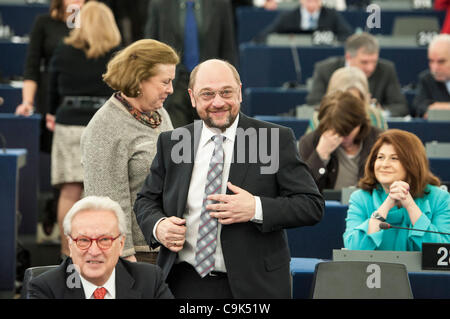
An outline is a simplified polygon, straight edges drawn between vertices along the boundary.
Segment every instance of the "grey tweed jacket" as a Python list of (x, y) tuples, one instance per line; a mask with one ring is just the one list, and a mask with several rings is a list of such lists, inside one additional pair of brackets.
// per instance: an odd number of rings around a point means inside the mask
[(85, 129), (81, 139), (82, 164), (84, 171), (84, 190), (86, 195), (108, 196), (120, 204), (126, 215), (128, 224), (124, 249), (122, 256), (127, 257), (138, 251), (143, 252), (150, 251), (135, 217), (133, 206), (138, 192), (141, 188), (149, 172), (150, 166), (156, 153), (156, 143), (160, 132), (174, 129), (169, 116), (164, 107), (157, 111), (162, 115), (162, 124), (157, 128), (153, 129), (136, 120), (113, 95), (96, 113)]

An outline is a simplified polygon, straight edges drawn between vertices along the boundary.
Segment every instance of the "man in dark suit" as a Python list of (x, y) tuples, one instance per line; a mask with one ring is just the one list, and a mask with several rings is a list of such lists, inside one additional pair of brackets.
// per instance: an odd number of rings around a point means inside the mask
[(419, 76), (418, 88), (413, 103), (414, 112), (416, 117), (427, 117), (428, 110), (433, 109), (445, 109), (450, 110), (450, 35), (446, 34), (441, 34), (433, 39), (428, 48), (429, 69), (422, 72)]
[(300, 5), (299, 7), (280, 14), (275, 20), (253, 39), (256, 42), (264, 42), (269, 34), (274, 33), (311, 33), (314, 31), (332, 31), (339, 41), (345, 41), (345, 39), (353, 33), (352, 28), (342, 16), (334, 9), (323, 7), (321, 0), (299, 0)]
[[(148, 243), (153, 247), (162, 246), (157, 261), (162, 268), (170, 288), (176, 298), (289, 298), (291, 294), (289, 266), (290, 255), (284, 228), (296, 227), (315, 224), (322, 218), (324, 202), (305, 164), (300, 160), (292, 130), (284, 127), (250, 118), (239, 112), (242, 99), (240, 76), (232, 65), (222, 60), (209, 60), (202, 63), (193, 70), (189, 85), (189, 93), (192, 103), (202, 120), (170, 132), (161, 133), (157, 143), (157, 154), (152, 164), (150, 173), (137, 197), (134, 208), (138, 222)], [(201, 235), (206, 226), (213, 235)], [(219, 153), (221, 160), (213, 161)], [(203, 240), (209, 236), (208, 243)], [(220, 166), (220, 173), (215, 170)]]
[(389, 116), (404, 116), (409, 114), (406, 99), (402, 93), (400, 85), (394, 65), (392, 62), (379, 58), (379, 46), (376, 38), (367, 33), (362, 33), (353, 35), (347, 39), (345, 47), (345, 57), (331, 57), (319, 62), (315, 65), (311, 89), (306, 98), (306, 103), (310, 105), (318, 105), (325, 94), (328, 86), (329, 81), (334, 71), (347, 65), (358, 67), (364, 72), (367, 77), (372, 98), (375, 98), (382, 108), (387, 111)]
[(68, 239), (71, 258), (66, 259), (61, 265), (38, 276), (30, 281), (27, 297), (31, 299), (132, 299), (155, 298), (174, 298), (164, 281), (161, 269), (154, 265), (142, 263), (133, 263), (120, 258), (124, 245), (126, 226), (125, 216), (119, 204), (107, 197), (89, 196), (75, 203), (64, 219), (64, 232)]
[[(212, 58), (220, 58), (230, 61), (233, 65), (237, 65), (237, 48), (235, 39), (233, 15), (230, 0), (151, 0), (149, 7), (148, 16), (145, 28), (145, 37), (161, 41), (173, 47), (182, 57), (182, 61), (177, 67), (177, 72), (174, 84), (174, 93), (169, 97), (164, 105), (170, 116), (174, 127), (178, 127), (191, 123), (199, 117), (191, 107), (187, 90), (187, 84), (189, 80), (189, 74), (193, 68), (190, 64), (194, 64)], [(192, 46), (186, 47), (186, 43), (193, 45), (197, 55), (196, 62), (187, 61), (185, 53), (190, 50)], [(193, 3), (194, 16), (196, 25), (187, 24), (189, 13), (189, 2)]]

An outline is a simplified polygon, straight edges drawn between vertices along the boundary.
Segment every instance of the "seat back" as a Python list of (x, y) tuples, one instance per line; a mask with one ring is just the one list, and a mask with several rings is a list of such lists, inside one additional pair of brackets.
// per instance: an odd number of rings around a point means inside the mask
[(28, 286), (30, 281), (34, 278), (47, 271), (54, 269), (58, 267), (58, 265), (51, 265), (47, 266), (39, 266), (27, 268), (25, 271), (24, 276), (23, 284), (21, 292), (21, 299), (28, 299)]
[(317, 299), (411, 299), (413, 298), (408, 275), (405, 265), (401, 264), (377, 262), (343, 261), (326, 262), (318, 263), (315, 268), (314, 278), (312, 288), (312, 298)]

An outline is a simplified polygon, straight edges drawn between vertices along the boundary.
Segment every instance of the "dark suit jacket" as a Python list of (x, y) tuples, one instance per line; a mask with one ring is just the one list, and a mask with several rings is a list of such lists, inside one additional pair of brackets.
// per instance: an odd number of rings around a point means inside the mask
[[(261, 174), (260, 169), (270, 164), (262, 164), (258, 157), (257, 163), (249, 163), (249, 145), (247, 140), (245, 149), (246, 161), (237, 161), (237, 140), (234, 146), (234, 162), (230, 165), (229, 181), (256, 196), (260, 196), (263, 213), (263, 224), (249, 222), (224, 225), (221, 234), (222, 248), (230, 286), (234, 298), (291, 298), (289, 265), (290, 255), (284, 228), (312, 225), (319, 221), (323, 213), (324, 202), (305, 164), (300, 160), (292, 130), (285, 127), (248, 118), (241, 113), (238, 126), (246, 131), (250, 128), (254, 128), (253, 137), (264, 129), (267, 133), (267, 140), (271, 141), (272, 129), (278, 130), (279, 138), (274, 145), (270, 145), (272, 152), (279, 152), (279, 170), (273, 174)], [(197, 122), (172, 132), (184, 134), (189, 139), (192, 150), (189, 163), (176, 164), (171, 159), (171, 151), (179, 141), (171, 139), (171, 132), (160, 133), (157, 145), (157, 154), (152, 164), (150, 173), (137, 197), (134, 208), (138, 222), (149, 245), (156, 247), (158, 243), (153, 236), (153, 228), (160, 218), (171, 216), (183, 217), (185, 210), (197, 144), (201, 133), (202, 121)], [(166, 277), (176, 258), (176, 254), (162, 246), (157, 260)], [(260, 135), (255, 146), (262, 141)]]
[[(300, 7), (279, 14), (275, 20), (253, 39), (257, 42), (264, 42), (269, 34), (274, 33), (310, 33), (313, 31), (303, 30), (300, 28), (301, 24), (301, 18)], [(351, 35), (353, 31), (351, 27), (343, 17), (334, 9), (322, 7), (319, 16), (317, 31), (332, 31), (339, 41), (345, 41), (346, 38)]]
[[(161, 269), (157, 266), (145, 263), (133, 263), (120, 258), (116, 266), (116, 299), (171, 299), (173, 296), (163, 278)], [(72, 259), (68, 258), (55, 269), (47, 271), (30, 281), (28, 299), (85, 299), (85, 294), (80, 281), (80, 287), (68, 288), (67, 281), (74, 283), (73, 277), (79, 274), (74, 272), (73, 268), (69, 267), (72, 263)]]
[[(201, 3), (201, 10), (196, 10), (199, 39), (200, 62), (212, 58), (218, 58), (226, 60), (236, 66), (237, 60), (237, 52), (235, 38), (231, 5), (229, 0), (199, 0)], [(181, 13), (185, 11), (181, 6), (182, 1), (172, 0), (152, 0), (149, 5), (148, 18), (145, 30), (145, 37), (161, 41), (173, 47), (182, 56), (184, 45), (184, 17)]]
[[(371, 94), (383, 107), (391, 112), (391, 116), (404, 116), (409, 114), (406, 99), (402, 93), (400, 85), (395, 68), (395, 66), (392, 62), (380, 58), (378, 62), (375, 70), (368, 79), (369, 89)], [(319, 104), (327, 89), (329, 81), (334, 71), (345, 66), (345, 57), (330, 57), (315, 64), (312, 87), (306, 98), (306, 103), (310, 105), (315, 105)]]
[[(174, 93), (168, 97), (164, 105), (170, 116), (172, 123), (175, 128), (191, 123), (198, 118), (196, 111), (192, 108), (188, 93), (189, 72), (183, 65), (185, 8), (184, 0), (152, 0), (149, 5), (147, 24), (145, 28), (145, 37), (163, 42), (173, 47), (180, 56), (181, 62), (177, 67), (175, 80), (173, 82)], [(200, 62), (208, 59), (215, 58), (226, 60), (237, 67), (238, 55), (235, 39), (234, 24), (230, 0), (195, 0), (200, 3), (200, 10), (195, 10), (198, 30), (199, 48), (199, 58)]]
[[(299, 141), (299, 149), (301, 158), (305, 160), (310, 169), (313, 176), (320, 190), (329, 189), (333, 189), (336, 183), (339, 167), (339, 163), (336, 151), (335, 151), (330, 155), (330, 159), (326, 167), (324, 165), (317, 152), (316, 148), (319, 142), (321, 135), (318, 130), (315, 130), (303, 136)], [(358, 177), (361, 178), (364, 174), (364, 169), (366, 160), (369, 155), (371, 149), (381, 131), (381, 130), (375, 127), (372, 127), (367, 137), (363, 141), (363, 145), (361, 150), (360, 157), (358, 164)], [(322, 174), (320, 172), (323, 167), (324, 170)]]
[(416, 94), (413, 103), (413, 108), (415, 112), (414, 116), (421, 117), (427, 112), (429, 105), (435, 102), (450, 102), (450, 95), (447, 89), (445, 82), (439, 82), (434, 79), (429, 70), (426, 70), (420, 73), (419, 78), (418, 86), (416, 90)]

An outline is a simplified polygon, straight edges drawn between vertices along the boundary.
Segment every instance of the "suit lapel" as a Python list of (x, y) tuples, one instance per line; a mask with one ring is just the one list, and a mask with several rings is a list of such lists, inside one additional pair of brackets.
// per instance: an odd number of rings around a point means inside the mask
[[(249, 152), (248, 154), (249, 149), (247, 141), (246, 142), (245, 149), (241, 149), (240, 152), (245, 151), (245, 158), (244, 163), (238, 163), (238, 158), (237, 139), (238, 133), (235, 138), (234, 144), (233, 155), (233, 162), (231, 163), (229, 176), (228, 181), (235, 185), (239, 187), (243, 187), (243, 182), (247, 174), (249, 166)], [(244, 114), (240, 113), (239, 116), (239, 122), (237, 128), (245, 131), (249, 128), (249, 124), (248, 119)], [(227, 189), (227, 194), (232, 193)]]
[(133, 288), (135, 281), (134, 279), (127, 270), (123, 264), (122, 260), (120, 258), (116, 266), (116, 279), (115, 277), (116, 285), (116, 299), (141, 299), (141, 293)]
[(63, 299), (86, 299), (86, 298), (79, 274), (76, 270), (71, 258), (67, 258), (63, 266), (62, 272), (63, 270), (65, 275), (65, 280), (64, 285), (65, 287)]
[(186, 127), (189, 132), (190, 144), (190, 159), (188, 163), (183, 163), (179, 164), (179, 168), (175, 174), (178, 174), (179, 186), (177, 212), (178, 217), (182, 218), (184, 212), (186, 207), (187, 199), (191, 177), (193, 169), (195, 159), (195, 155), (197, 151), (202, 129), (202, 121), (195, 121), (193, 125)]

